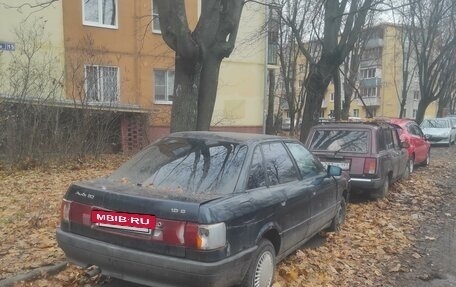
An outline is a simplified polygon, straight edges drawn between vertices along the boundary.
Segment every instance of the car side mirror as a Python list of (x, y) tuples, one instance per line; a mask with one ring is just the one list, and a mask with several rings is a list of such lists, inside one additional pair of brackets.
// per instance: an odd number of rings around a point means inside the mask
[(342, 169), (340, 167), (334, 166), (329, 165), (327, 169), (327, 172), (328, 176), (341, 176), (342, 172)]
[(424, 137), (427, 141), (428, 140), (430, 139), (430, 135), (426, 134), (425, 133)]
[(407, 149), (411, 146), (410, 145), (407, 141), (402, 141), (401, 143), (401, 147)]

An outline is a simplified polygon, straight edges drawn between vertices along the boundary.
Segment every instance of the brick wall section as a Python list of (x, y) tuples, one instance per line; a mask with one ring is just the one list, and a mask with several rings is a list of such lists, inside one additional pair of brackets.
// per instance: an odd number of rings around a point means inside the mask
[(148, 142), (144, 121), (139, 117), (124, 116), (121, 121), (121, 141), (122, 151), (125, 153), (130, 153), (135, 152), (143, 148)]

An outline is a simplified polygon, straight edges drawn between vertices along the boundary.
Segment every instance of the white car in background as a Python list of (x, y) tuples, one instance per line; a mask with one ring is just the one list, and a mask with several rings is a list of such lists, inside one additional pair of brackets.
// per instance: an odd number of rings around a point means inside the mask
[(424, 119), (420, 126), (423, 132), (426, 136), (430, 143), (434, 145), (440, 144), (449, 145), (454, 144), (456, 139), (456, 127), (449, 118), (436, 118), (432, 119)]

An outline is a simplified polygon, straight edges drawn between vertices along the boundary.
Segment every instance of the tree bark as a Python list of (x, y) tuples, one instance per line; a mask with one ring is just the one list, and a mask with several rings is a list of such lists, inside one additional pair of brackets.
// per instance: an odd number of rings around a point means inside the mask
[(173, 132), (191, 130), (197, 130), (198, 100), (198, 88), (200, 84), (201, 68), (201, 64), (197, 61), (180, 57), (176, 55), (175, 64), (175, 80), (173, 101), (173, 105), (171, 113), (171, 124), (170, 131)]
[(194, 31), (189, 30), (184, 0), (156, 0), (162, 36), (167, 45), (176, 52), (174, 94), (171, 118), (171, 132), (194, 130), (209, 130), (216, 98), (220, 66), (223, 59), (231, 54), (234, 48), (243, 6), (243, 0), (222, 0), (202, 1), (201, 15)]
[(222, 59), (210, 53), (204, 58), (203, 62), (201, 74), (201, 78), (199, 84), (199, 96), (197, 99), (198, 104), (197, 125), (196, 130), (204, 131), (209, 130), (214, 108), (216, 98), (220, 68), (221, 63)]
[(274, 92), (275, 84), (275, 73), (274, 69), (269, 69), (268, 75), (269, 79), (269, 83), (268, 104), (268, 109), (266, 121), (266, 134), (274, 134), (276, 133), (274, 127), (274, 108), (275, 90)]
[(307, 138), (310, 131), (311, 127), (317, 124), (319, 119), (323, 98), (333, 73), (324, 71), (320, 68), (322, 65), (311, 64), (310, 66), (309, 73), (306, 79), (306, 84), (307, 94), (303, 111), (300, 139), (301, 142), (305, 142)]

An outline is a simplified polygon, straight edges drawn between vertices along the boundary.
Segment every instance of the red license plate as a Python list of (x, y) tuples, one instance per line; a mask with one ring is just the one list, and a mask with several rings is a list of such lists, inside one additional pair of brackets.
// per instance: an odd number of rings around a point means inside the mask
[(156, 222), (156, 218), (154, 215), (142, 214), (127, 213), (110, 211), (97, 210), (93, 210), (91, 214), (91, 218), (92, 222), (100, 226), (103, 226), (115, 228), (120, 228), (125, 227), (125, 229), (129, 229), (136, 230), (136, 229), (143, 230), (150, 230), (155, 229)]

